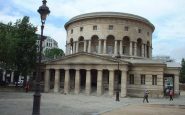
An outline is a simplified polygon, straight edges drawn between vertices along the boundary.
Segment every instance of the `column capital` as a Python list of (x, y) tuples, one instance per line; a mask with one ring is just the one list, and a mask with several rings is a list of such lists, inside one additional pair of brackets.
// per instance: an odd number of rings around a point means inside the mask
[(114, 71), (116, 69), (107, 69), (110, 71)]
[(86, 69), (86, 71), (91, 71), (91, 69)]
[(60, 70), (60, 68), (54, 68), (54, 70)]
[(98, 67), (97, 71), (103, 71), (103, 69), (99, 69)]
[(81, 70), (77, 68), (77, 69), (74, 70), (79, 71)]
[(65, 71), (70, 69), (68, 68), (64, 68)]

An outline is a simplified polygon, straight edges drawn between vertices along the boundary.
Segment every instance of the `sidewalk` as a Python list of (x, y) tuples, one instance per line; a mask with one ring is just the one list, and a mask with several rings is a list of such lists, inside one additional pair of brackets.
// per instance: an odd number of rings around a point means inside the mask
[(185, 113), (185, 106), (175, 106), (154, 104), (145, 104), (141, 105), (132, 105), (124, 107), (123, 108), (114, 110), (110, 112), (103, 113), (102, 115), (137, 115), (135, 114), (140, 115), (184, 115)]

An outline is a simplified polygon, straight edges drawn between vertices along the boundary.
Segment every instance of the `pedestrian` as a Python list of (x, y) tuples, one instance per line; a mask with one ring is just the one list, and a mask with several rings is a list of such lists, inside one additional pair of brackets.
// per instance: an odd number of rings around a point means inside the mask
[(171, 101), (173, 101), (173, 92), (172, 88), (169, 92), (170, 100)]
[(148, 98), (149, 91), (147, 90), (144, 91), (143, 104), (145, 101), (145, 99), (147, 103), (149, 103)]
[(26, 94), (29, 90), (29, 82), (26, 82), (25, 88)]

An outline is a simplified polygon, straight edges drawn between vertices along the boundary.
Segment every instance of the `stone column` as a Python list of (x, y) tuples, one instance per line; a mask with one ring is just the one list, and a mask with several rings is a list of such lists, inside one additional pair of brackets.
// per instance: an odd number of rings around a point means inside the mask
[(126, 71), (122, 71), (121, 82), (121, 97), (126, 97), (127, 93), (127, 86), (126, 88), (127, 84), (127, 72)]
[(141, 44), (141, 47), (142, 57), (144, 57), (144, 44)]
[(91, 40), (89, 40), (88, 43), (88, 53), (92, 52), (91, 51)]
[(70, 46), (71, 45), (67, 44), (67, 54), (70, 54)]
[(54, 92), (57, 93), (59, 92), (60, 88), (60, 69), (55, 69), (55, 77), (54, 88)]
[(114, 54), (117, 55), (117, 40), (115, 40), (114, 50)]
[(145, 44), (145, 56), (147, 59), (147, 44)]
[(66, 48), (66, 55), (68, 55), (68, 51), (67, 42), (65, 46)]
[(69, 54), (72, 54), (72, 50), (71, 43), (69, 45)]
[(103, 54), (106, 54), (106, 39), (104, 39), (103, 50)]
[(14, 81), (14, 71), (12, 71), (11, 76), (11, 83), (15, 82)]
[(98, 52), (98, 54), (101, 54), (101, 39), (99, 39)]
[(114, 95), (114, 71), (113, 70), (109, 70), (109, 95), (112, 96)]
[(78, 49), (79, 43), (77, 40), (76, 45), (76, 53), (78, 53)]
[(69, 70), (67, 68), (65, 71), (65, 78), (64, 89), (64, 93), (69, 93), (70, 83), (70, 77)]
[(88, 70), (86, 72), (87, 76), (86, 74), (86, 93), (88, 96), (91, 92), (91, 72), (92, 71)]
[(132, 55), (132, 41), (130, 41), (130, 52), (129, 53), (131, 57)]
[(80, 92), (80, 71), (78, 70), (76, 70), (75, 81), (75, 94), (79, 94)]
[(120, 44), (120, 55), (124, 54), (123, 53), (123, 44), (121, 39)]
[(86, 42), (88, 41), (84, 40), (84, 52), (86, 52)]
[(73, 42), (73, 55), (75, 52), (75, 42)]
[(4, 70), (3, 73), (3, 79), (1, 80), (5, 81), (6, 70)]
[(134, 56), (137, 56), (137, 44), (138, 43), (134, 42)]
[(27, 79), (25, 80), (29, 81), (30, 77), (31, 76), (27, 75)]
[(102, 95), (103, 91), (103, 81), (102, 70), (98, 70), (97, 83), (97, 94), (98, 96)]
[(179, 94), (179, 76), (177, 75), (173, 76), (175, 77), (174, 80), (175, 80), (174, 83), (174, 93)]
[(152, 57), (152, 45), (150, 48), (150, 55), (149, 55), (151, 59)]
[(44, 81), (45, 79), (44, 84), (44, 92), (49, 92), (50, 88), (50, 70), (48, 69), (44, 70), (46, 71), (45, 77)]

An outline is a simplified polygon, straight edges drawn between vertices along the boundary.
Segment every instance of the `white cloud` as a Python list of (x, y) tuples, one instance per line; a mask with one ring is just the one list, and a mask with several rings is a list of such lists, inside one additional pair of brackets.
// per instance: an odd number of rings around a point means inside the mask
[(44, 34), (48, 36), (50, 36), (58, 42), (59, 49), (60, 48), (62, 48), (65, 52), (66, 38), (66, 33), (64, 28), (60, 28), (55, 26), (55, 25), (50, 24), (46, 24), (44, 30)]

